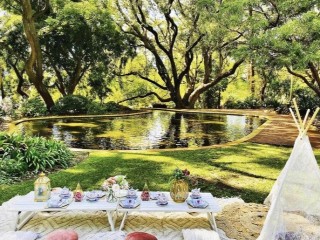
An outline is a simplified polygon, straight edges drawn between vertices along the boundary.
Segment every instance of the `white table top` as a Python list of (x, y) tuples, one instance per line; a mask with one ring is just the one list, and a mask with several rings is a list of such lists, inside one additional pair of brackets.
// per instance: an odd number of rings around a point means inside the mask
[[(129, 209), (127, 208), (122, 208), (117, 202), (113, 203), (107, 202), (105, 197), (102, 198), (95, 202), (89, 202), (85, 200), (78, 202), (73, 201), (68, 205), (64, 207), (60, 208), (47, 208), (47, 202), (34, 202), (34, 193), (33, 191), (25, 195), (21, 196), (14, 201), (9, 204), (8, 209), (10, 211), (19, 211), (23, 212), (26, 211), (38, 212), (43, 211), (72, 211), (76, 210), (85, 211), (97, 211), (101, 210), (106, 211), (113, 211), (117, 210), (120, 212), (132, 212), (136, 211), (149, 212), (213, 212), (215, 213), (220, 211), (220, 208), (217, 202), (213, 197), (211, 193), (201, 193), (201, 198), (210, 204), (205, 208), (194, 208), (187, 204), (187, 202), (179, 203), (174, 202), (171, 198), (169, 192), (164, 192), (169, 200), (167, 205), (159, 206), (156, 204), (156, 200), (142, 201), (138, 207)], [(141, 192), (138, 192), (139, 200)]]
[(26, 195), (22, 196), (9, 204), (9, 211), (31, 211), (35, 212), (40, 211), (71, 211), (75, 210), (88, 211), (97, 211), (101, 210), (108, 211), (113, 211), (117, 209), (117, 202), (113, 203), (111, 203), (107, 202), (105, 197), (102, 198), (95, 202), (89, 202), (85, 200), (84, 200), (80, 202), (75, 202), (74, 200), (68, 205), (64, 207), (60, 208), (48, 208), (47, 206), (47, 202), (35, 202), (34, 199), (34, 192), (32, 191)]
[[(121, 212), (133, 212), (137, 211), (146, 212), (213, 212), (215, 213), (220, 211), (220, 207), (216, 201), (213, 197), (211, 193), (201, 193), (201, 198), (210, 204), (205, 208), (194, 208), (187, 204), (187, 202), (179, 203), (174, 202), (171, 198), (169, 192), (164, 192), (166, 196), (169, 200), (167, 205), (161, 206), (156, 205), (156, 200), (142, 201), (141, 202), (141, 203), (138, 207), (134, 208), (123, 208), (120, 206), (118, 206), (118, 211)], [(140, 201), (140, 196), (141, 192), (138, 192), (139, 199)]]

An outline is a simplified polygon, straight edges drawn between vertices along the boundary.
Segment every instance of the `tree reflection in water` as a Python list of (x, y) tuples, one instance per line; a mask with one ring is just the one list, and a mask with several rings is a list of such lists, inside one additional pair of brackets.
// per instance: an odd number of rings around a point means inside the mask
[(167, 148), (207, 146), (229, 142), (241, 138), (250, 133), (264, 122), (265, 120), (254, 117), (229, 115), (213, 114), (194, 114), (177, 112), (159, 111), (155, 111), (146, 115), (106, 118), (57, 119), (25, 122), (18, 125), (16, 129), (23, 134), (50, 137), (64, 141), (71, 147), (93, 149), (158, 149)]

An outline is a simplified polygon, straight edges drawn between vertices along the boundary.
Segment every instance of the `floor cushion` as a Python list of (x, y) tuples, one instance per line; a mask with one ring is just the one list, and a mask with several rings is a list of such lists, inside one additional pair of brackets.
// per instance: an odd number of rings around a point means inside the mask
[(218, 233), (212, 230), (198, 229), (186, 229), (182, 230), (184, 240), (220, 240)]
[(96, 233), (91, 233), (87, 234), (83, 237), (80, 239), (89, 240), (125, 240), (126, 234), (125, 232), (121, 231), (100, 231)]
[(56, 230), (47, 235), (45, 239), (48, 240), (78, 240), (78, 235), (75, 231), (71, 230)]
[(133, 233), (129, 233), (126, 237), (125, 240), (157, 240), (157, 238), (153, 235), (143, 232), (131, 232)]

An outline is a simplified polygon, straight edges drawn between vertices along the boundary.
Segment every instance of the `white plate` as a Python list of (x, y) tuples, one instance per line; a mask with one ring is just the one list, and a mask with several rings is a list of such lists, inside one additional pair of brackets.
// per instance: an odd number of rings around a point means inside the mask
[(187, 202), (191, 207), (196, 208), (205, 208), (209, 205), (208, 202), (204, 201), (206, 200), (198, 199), (187, 199)]
[(135, 208), (139, 206), (140, 204), (140, 200), (135, 200), (137, 199), (128, 198), (130, 199), (125, 199), (119, 202), (119, 205), (124, 208)]
[(135, 199), (139, 198), (138, 197), (137, 195), (127, 195), (126, 198)]
[(60, 199), (59, 201), (57, 200), (49, 199), (47, 202), (47, 207), (50, 208), (61, 208), (66, 206), (71, 203), (72, 199)]
[(156, 201), (156, 204), (159, 206), (164, 206), (168, 205), (168, 201), (164, 203), (165, 202)]

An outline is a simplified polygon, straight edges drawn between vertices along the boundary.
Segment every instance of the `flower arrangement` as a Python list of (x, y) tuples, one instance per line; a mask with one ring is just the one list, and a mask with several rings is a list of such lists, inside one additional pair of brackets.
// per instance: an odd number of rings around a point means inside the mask
[(187, 179), (190, 175), (190, 171), (186, 170), (188, 169), (182, 170), (178, 168), (176, 168), (173, 172), (173, 179), (178, 180), (183, 179)]
[(187, 169), (181, 170), (183, 169), (177, 168), (173, 171), (173, 175), (171, 180), (181, 180), (181, 179), (185, 180), (192, 186), (196, 186), (198, 183), (197, 178), (194, 176), (190, 175), (190, 171)]
[(103, 182), (102, 187), (103, 190), (108, 190), (109, 188), (113, 188), (118, 189), (116, 188), (123, 189), (129, 189), (129, 185), (126, 179), (126, 176), (124, 175), (115, 175), (117, 176), (110, 177)]

